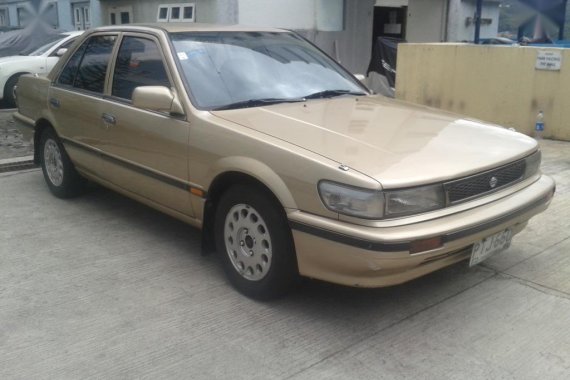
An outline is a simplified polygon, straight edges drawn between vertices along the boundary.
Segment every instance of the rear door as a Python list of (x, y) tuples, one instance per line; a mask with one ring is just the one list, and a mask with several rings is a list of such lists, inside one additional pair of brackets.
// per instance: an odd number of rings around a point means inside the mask
[(172, 76), (167, 66), (158, 40), (153, 35), (140, 33), (124, 33), (121, 40), (109, 85), (108, 96), (104, 102), (103, 111), (113, 122), (105, 132), (106, 144), (102, 148), (109, 157), (107, 174), (112, 182), (131, 192), (186, 215), (193, 215), (190, 200), (188, 177), (188, 149), (189, 125), (183, 117), (133, 107), (131, 100), (134, 89), (140, 86), (163, 86), (173, 89)]
[(55, 121), (57, 132), (63, 142), (67, 152), (78, 169), (92, 173), (103, 177), (103, 169), (104, 161), (100, 153), (108, 124), (102, 118), (103, 112), (102, 103), (108, 72), (109, 64), (118, 34), (99, 34), (91, 37), (82, 43), (70, 58), (49, 90), (48, 98), (49, 106)]

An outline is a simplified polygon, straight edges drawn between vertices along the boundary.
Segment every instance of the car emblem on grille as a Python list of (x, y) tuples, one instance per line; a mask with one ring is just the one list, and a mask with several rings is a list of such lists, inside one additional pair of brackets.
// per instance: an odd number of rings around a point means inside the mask
[(491, 180), (490, 178), (489, 184), (491, 188), (495, 188), (498, 182), (498, 180), (494, 175), (492, 178), (491, 176)]

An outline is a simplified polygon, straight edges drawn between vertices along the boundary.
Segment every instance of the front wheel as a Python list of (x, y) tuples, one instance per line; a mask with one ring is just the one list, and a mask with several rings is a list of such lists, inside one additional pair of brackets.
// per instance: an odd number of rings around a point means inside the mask
[(52, 129), (48, 128), (43, 131), (40, 142), (40, 157), (41, 165), (45, 180), (50, 190), (56, 197), (63, 198), (70, 198), (79, 195), (83, 192), (86, 182), (77, 172), (74, 167), (58, 137)]
[(226, 273), (231, 283), (239, 291), (250, 298), (266, 300), (276, 298), (285, 294), (294, 286), (298, 279), (298, 271), (293, 241), (290, 228), (281, 206), (270, 195), (254, 186), (236, 185), (227, 190), (222, 197), (217, 208), (215, 224), (216, 244), (219, 253)]

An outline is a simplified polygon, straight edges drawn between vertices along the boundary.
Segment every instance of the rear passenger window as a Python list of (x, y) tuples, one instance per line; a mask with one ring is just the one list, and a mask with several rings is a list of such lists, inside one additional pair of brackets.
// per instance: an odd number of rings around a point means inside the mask
[(111, 54), (117, 36), (93, 36), (87, 43), (86, 49), (76, 74), (74, 82), (74, 87), (98, 93), (102, 93), (104, 89), (105, 77)]
[(123, 38), (118, 54), (113, 77), (112, 95), (121, 98), (131, 100), (133, 91), (136, 87), (143, 86), (163, 86), (170, 87), (170, 83), (165, 68), (158, 46), (154, 41), (143, 38), (133, 37), (127, 37)]

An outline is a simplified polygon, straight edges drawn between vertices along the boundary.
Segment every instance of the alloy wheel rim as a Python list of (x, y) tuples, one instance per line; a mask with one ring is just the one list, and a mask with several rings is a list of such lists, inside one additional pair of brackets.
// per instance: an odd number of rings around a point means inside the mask
[(232, 207), (226, 215), (224, 227), (224, 240), (227, 254), (232, 264), (238, 273), (244, 278), (251, 281), (260, 281), (266, 276), (271, 266), (272, 260), (272, 246), (271, 239), (267, 225), (259, 213), (252, 206), (245, 204), (237, 204)]
[(60, 186), (63, 182), (63, 163), (61, 153), (59, 147), (56, 142), (52, 139), (48, 139), (44, 146), (44, 163), (48, 177), (51, 183), (55, 186)]

